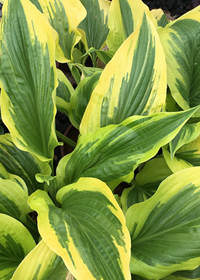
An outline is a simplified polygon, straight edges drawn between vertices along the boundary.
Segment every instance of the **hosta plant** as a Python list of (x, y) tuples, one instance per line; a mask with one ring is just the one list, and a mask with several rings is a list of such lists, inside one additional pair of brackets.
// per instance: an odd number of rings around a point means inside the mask
[[(1, 119), (8, 132), (0, 136), (0, 280), (51, 280), (55, 279), (100, 280), (160, 279), (167, 280), (200, 279), (200, 78), (200, 6), (173, 21), (169, 21), (162, 10), (151, 10), (140, 0), (115, 0), (111, 2), (103, 0), (4, 0), (0, 38)], [(79, 132), (78, 142), (74, 143), (55, 129), (55, 120), (57, 111), (63, 112)], [(55, 167), (54, 149), (62, 144), (61, 140), (75, 147), (71, 153), (65, 155)], [(61, 64), (67, 65), (76, 84), (75, 88), (60, 69)]]

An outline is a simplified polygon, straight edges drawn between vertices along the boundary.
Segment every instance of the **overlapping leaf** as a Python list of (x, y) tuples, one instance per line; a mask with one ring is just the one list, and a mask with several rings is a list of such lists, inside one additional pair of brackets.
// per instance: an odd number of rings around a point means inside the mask
[(70, 102), (70, 109), (69, 118), (74, 127), (78, 129), (85, 111), (90, 99), (92, 91), (93, 91), (99, 80), (101, 73), (100, 71), (94, 73), (91, 77), (87, 77), (82, 80), (78, 85), (75, 90)]
[(200, 276), (200, 266), (199, 266), (193, 270), (178, 271), (169, 276), (168, 276), (164, 278), (161, 279), (164, 280), (199, 280)]
[(168, 165), (170, 169), (174, 172), (176, 172), (182, 169), (183, 169), (194, 166), (200, 166), (200, 136), (199, 136), (192, 141), (184, 145), (179, 149), (178, 149), (173, 157), (172, 158), (172, 154), (168, 151), (167, 147), (163, 147), (163, 154)]
[(165, 27), (169, 22), (166, 15), (163, 11), (162, 9), (155, 9), (151, 10), (152, 15), (153, 14), (157, 21), (157, 25), (163, 27)]
[(109, 1), (101, 0), (90, 0), (92, 1), (84, 0), (80, 0), (80, 1), (84, 6), (87, 12), (87, 16), (85, 18), (79, 25), (80, 30), (79, 30), (83, 36), (82, 35), (82, 40), (85, 46), (86, 50), (90, 49), (92, 47), (96, 49), (101, 49), (101, 48), (105, 42), (109, 31), (108, 26), (109, 4), (110, 6)]
[(121, 45), (129, 36), (132, 32), (136, 30), (136, 26), (143, 16), (144, 11), (154, 24), (156, 28), (157, 22), (155, 18), (149, 10), (148, 6), (147, 6), (140, 0), (133, 0), (135, 1), (127, 0), (119, 1), (121, 0), (116, 0), (111, 2), (110, 12), (108, 25), (110, 30), (106, 42), (109, 48), (109, 50), (116, 51)]
[(74, 90), (71, 83), (70, 82), (61, 70), (57, 69), (58, 86), (56, 90), (56, 104), (58, 111), (59, 111), (67, 115), (67, 116), (69, 115), (70, 107), (70, 99), (74, 92)]
[(42, 280), (66, 280), (66, 278), (68, 271), (63, 261), (57, 254), (50, 250), (43, 240), (24, 258), (24, 259), (17, 268), (12, 277), (11, 280), (17, 280), (21, 279), (26, 280), (31, 280), (35, 279)]
[[(176, 101), (179, 106), (183, 109), (187, 109), (196, 106), (200, 104), (200, 82), (199, 78), (200, 64), (200, 35), (199, 31), (200, 25), (200, 11), (195, 13), (189, 13), (177, 20), (172, 22), (166, 27), (158, 30), (159, 35), (165, 52), (167, 65), (167, 71), (168, 83), (171, 93), (173, 97)], [(199, 110), (197, 113), (196, 111), (196, 116), (200, 116)]]
[(8, 179), (1, 179), (0, 177), (0, 213), (3, 213), (8, 215), (20, 221), (25, 224), (26, 224), (26, 216), (31, 210), (27, 203), (28, 197), (28, 192), (23, 189), (22, 189), (20, 185), (13, 181)]
[(144, 166), (140, 172), (136, 175), (134, 179), (131, 183), (132, 187), (124, 189), (120, 200), (122, 205), (122, 209), (125, 214), (127, 210), (130, 206), (131, 206), (136, 203), (142, 202), (151, 197), (156, 191), (160, 183), (170, 175), (172, 174), (172, 172), (166, 163), (165, 159), (161, 157), (157, 158), (154, 158), (144, 164)]
[(131, 235), (132, 245), (132, 254), (130, 266), (132, 273), (142, 276), (148, 279), (159, 279), (179, 270), (191, 270), (196, 268), (200, 262), (200, 247), (199, 243), (200, 233), (200, 219), (199, 215), (200, 207), (200, 181), (199, 177), (200, 167), (196, 167), (183, 170), (172, 175), (162, 182), (154, 196), (144, 202), (132, 206), (127, 210), (126, 217), (127, 225)]
[(81, 39), (81, 35), (77, 28), (80, 22), (84, 19), (86, 15), (86, 11), (82, 4), (81, 4), (79, 0), (46, 0), (48, 1), (42, 0), (36, 0), (38, 1), (45, 16), (51, 25), (57, 32), (59, 37), (59, 41), (56, 50), (56, 60), (63, 63), (68, 62), (73, 60), (72, 54), (74, 47), (79, 41)]
[(200, 122), (196, 123), (190, 124), (185, 124), (182, 128), (177, 135), (169, 144), (171, 155), (173, 157), (177, 150), (182, 147), (182, 146), (191, 142), (197, 138), (199, 136), (200, 132)]
[(34, 248), (36, 244), (28, 230), (18, 221), (13, 218), (9, 216), (4, 214), (0, 214), (0, 225), (1, 223), (0, 232), (0, 279), (6, 280), (10, 280), (15, 270), (20, 263), (29, 252)]
[(57, 196), (57, 200), (62, 204), (62, 208), (55, 207), (46, 192), (40, 190), (31, 195), (29, 199), (30, 206), (38, 212), (38, 222), (39, 230), (46, 244), (56, 253), (61, 256), (69, 270), (78, 280), (87, 279), (97, 279), (112, 280), (114, 279), (127, 280), (131, 279), (129, 268), (130, 252), (130, 237), (126, 225), (125, 219), (123, 214), (112, 193), (106, 184), (97, 179), (89, 178), (81, 178), (78, 182), (67, 186), (58, 191)]
[(89, 103), (87, 107), (80, 126), (80, 130), (81, 134), (95, 131), (99, 128), (111, 124), (116, 124), (121, 122), (130, 116), (135, 115), (147, 115), (154, 112), (159, 112), (162, 108), (165, 102), (166, 96), (166, 87), (167, 83), (166, 78), (166, 66), (164, 52), (155, 28), (145, 14), (143, 18), (138, 25), (135, 32), (131, 34), (104, 69), (97, 85), (93, 92)]
[(58, 144), (55, 134), (54, 121), (56, 112), (55, 101), (55, 89), (57, 85), (55, 62), (54, 58), (55, 54), (55, 45), (51, 30), (49, 25), (43, 16), (31, 2), (24, 0), (10, 0), (4, 2), (4, 15), (2, 21), (2, 40), (1, 45), (2, 49), (1, 64), (1, 80), (3, 87), (1, 94), (1, 102), (2, 118), (12, 135), (14, 143), (21, 149), (32, 153), (37, 156), (43, 161), (48, 161), (52, 159), (54, 149)]
[(57, 176), (61, 187), (77, 181), (81, 177), (95, 177), (107, 183), (112, 190), (122, 181), (130, 182), (133, 178), (133, 171), (139, 164), (148, 160), (155, 155), (161, 147), (173, 139), (187, 120), (193, 113), (194, 109), (193, 110), (175, 113), (159, 113), (144, 117), (140, 116), (134, 116), (127, 119), (119, 125), (111, 125), (101, 128), (94, 133), (89, 133), (79, 137), (77, 145), (74, 151), (70, 154), (61, 159), (57, 168)]
[[(48, 164), (40, 161), (36, 157), (29, 153), (21, 150), (16, 147), (13, 142), (9, 133), (4, 135), (0, 136), (0, 162), (8, 173), (14, 174), (18, 176), (24, 180), (28, 189), (28, 193), (30, 194), (38, 189), (44, 189), (44, 185), (36, 181), (35, 176), (38, 173), (49, 175), (51, 174), (51, 170)], [(6, 179), (11, 179), (16, 181), (16, 179), (19, 184), (19, 178), (12, 178), (14, 177), (9, 175), (3, 177)]]

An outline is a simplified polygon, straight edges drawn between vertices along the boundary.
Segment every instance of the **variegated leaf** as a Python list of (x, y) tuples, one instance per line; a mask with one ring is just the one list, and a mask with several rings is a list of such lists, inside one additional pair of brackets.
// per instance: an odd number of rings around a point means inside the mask
[(1, 45), (2, 49), (1, 64), (1, 80), (3, 87), (1, 94), (1, 101), (2, 117), (3, 121), (8, 128), (12, 136), (14, 143), (22, 150), (31, 152), (43, 161), (50, 161), (53, 156), (54, 149), (58, 144), (55, 133), (54, 120), (56, 112), (55, 99), (55, 89), (57, 85), (55, 61), (54, 59), (55, 53), (55, 45), (51, 30), (49, 25), (43, 16), (32, 3), (26, 0), (10, 0), (4, 2), (4, 15), (2, 19), (2, 40)]
[(161, 279), (162, 280), (199, 280), (200, 278), (200, 266), (199, 266), (193, 270), (189, 270), (179, 271), (176, 272), (171, 275)]
[(193, 108), (192, 110), (175, 113), (159, 113), (148, 116), (134, 116), (127, 119), (119, 125), (111, 125), (101, 128), (94, 133), (89, 133), (79, 137), (75, 150), (70, 154), (62, 158), (57, 167), (57, 176), (61, 187), (77, 181), (81, 177), (95, 177), (107, 183), (112, 190), (122, 181), (130, 182), (133, 178), (133, 171), (139, 164), (148, 160), (154, 156), (160, 148), (173, 139), (187, 120), (194, 112)]
[(58, 110), (59, 111), (67, 115), (67, 116), (69, 115), (70, 107), (70, 101), (72, 94), (73, 96), (74, 90), (72, 85), (70, 82), (61, 70), (57, 69), (57, 72), (58, 86), (56, 90), (56, 106)]
[(85, 111), (90, 99), (92, 91), (93, 91), (99, 80), (101, 73), (100, 71), (96, 71), (91, 77), (87, 77), (80, 81), (80, 82), (76, 88), (70, 102), (70, 107), (69, 118), (74, 127), (78, 129)]
[(11, 280), (34, 280), (66, 280), (66, 277), (68, 273), (68, 271), (62, 259), (47, 246), (43, 240), (41, 240), (37, 246), (26, 256), (17, 268), (12, 277)]
[(29, 201), (30, 206), (38, 212), (38, 224), (40, 233), (47, 245), (57, 254), (61, 256), (68, 268), (77, 280), (88, 279), (97, 279), (112, 280), (114, 279), (127, 280), (131, 279), (129, 268), (130, 252), (130, 237), (127, 230), (124, 216), (110, 189), (104, 183), (97, 179), (91, 178), (82, 178), (77, 182), (67, 186), (59, 190), (57, 194), (57, 200), (61, 203), (62, 208), (55, 207), (46, 192), (38, 190), (30, 196)]
[(175, 154), (172, 159), (172, 157), (171, 154), (168, 149), (168, 145), (166, 145), (166, 146), (162, 148), (163, 156), (165, 159), (167, 164), (173, 173), (180, 171), (183, 169), (190, 168), (188, 167), (193, 167), (193, 165), (186, 161), (180, 158), (178, 158)]
[(56, 60), (62, 63), (73, 61), (72, 55), (74, 47), (79, 41), (81, 39), (81, 35), (77, 28), (80, 23), (86, 16), (86, 11), (84, 7), (79, 0), (37, 0), (33, 0), (39, 3), (44, 14), (47, 19), (51, 25), (56, 31), (59, 37), (59, 41), (56, 47)]
[(170, 150), (172, 157), (175, 155), (176, 151), (184, 145), (189, 143), (196, 139), (199, 136), (200, 132), (200, 122), (196, 123), (190, 124), (185, 124), (176, 136), (169, 144)]
[(132, 244), (130, 269), (133, 274), (139, 275), (148, 279), (160, 279), (178, 270), (193, 270), (200, 264), (200, 246), (199, 242), (200, 234), (200, 218), (199, 214), (200, 208), (200, 177), (199, 179), (200, 166), (183, 170), (172, 175), (162, 182), (154, 196), (144, 202), (132, 206), (127, 210), (126, 217), (127, 225), (131, 235)]
[(197, 138), (189, 143), (184, 145), (179, 149), (178, 149), (173, 157), (172, 156), (168, 150), (167, 147), (163, 147), (163, 154), (166, 161), (170, 169), (174, 172), (176, 172), (189, 167), (196, 166), (200, 166), (200, 136), (197, 137)]
[(109, 17), (108, 26), (110, 30), (107, 38), (106, 42), (109, 48), (109, 50), (116, 51), (121, 45), (136, 29), (136, 27), (139, 21), (141, 21), (142, 18), (145, 12), (147, 16), (148, 16), (155, 26), (156, 28), (157, 26), (157, 22), (155, 18), (149, 10), (148, 6), (147, 6), (140, 0), (122, 0), (124, 1), (118, 0), (116, 0), (111, 2), (110, 12)]
[(134, 179), (131, 183), (131, 187), (129, 188), (125, 188), (122, 193), (121, 198), (122, 209), (125, 214), (127, 210), (130, 206), (131, 206), (136, 203), (142, 202), (146, 200), (152, 196), (156, 191), (160, 183), (170, 175), (172, 174), (172, 172), (166, 163), (165, 159), (160, 157), (158, 158), (154, 158), (149, 161), (147, 161), (141, 171), (136, 175)]
[(151, 12), (154, 16), (156, 18), (158, 27), (161, 26), (161, 27), (165, 27), (169, 22), (166, 15), (163, 11), (162, 9), (154, 9), (152, 10), (151, 11)]
[(0, 279), (5, 280), (10, 280), (15, 270), (20, 263), (29, 252), (34, 248), (36, 244), (28, 230), (18, 221), (11, 217), (7, 215), (0, 213), (0, 226), (1, 224), (0, 231)]
[[(23, 179), (28, 189), (28, 193), (30, 194), (38, 189), (44, 189), (44, 184), (38, 183), (35, 178), (36, 173), (42, 173), (47, 175), (51, 175), (51, 169), (49, 164), (42, 162), (36, 157), (29, 153), (21, 150), (16, 147), (13, 142), (10, 134), (0, 135), (0, 162), (8, 173), (14, 174), (18, 176)], [(11, 179), (17, 181), (21, 185), (19, 178), (13, 178), (13, 175), (8, 175), (3, 177), (6, 179)], [(22, 184), (22, 188), (24, 188), (23, 186)]]
[[(200, 11), (195, 13), (191, 13), (177, 20), (172, 22), (164, 28), (158, 29), (158, 33), (165, 52), (167, 65), (167, 74), (168, 84), (172, 95), (175, 100), (180, 107), (185, 110), (186, 109), (194, 107), (200, 104), (200, 82), (199, 78), (200, 64), (200, 35), (199, 31), (200, 25)], [(200, 110), (198, 110), (194, 116), (200, 116)]]
[(3, 213), (8, 215), (20, 221), (25, 224), (26, 224), (26, 215), (31, 212), (31, 210), (27, 203), (28, 197), (28, 192), (23, 189), (22, 189), (20, 185), (13, 181), (8, 179), (1, 179), (0, 177), (0, 213)]
[[(96, 49), (101, 49), (105, 42), (109, 31), (108, 26), (108, 22), (109, 8), (110, 4), (109, 1), (101, 0), (80, 0), (80, 1), (84, 6), (87, 12), (87, 16), (85, 18), (79, 25), (79, 31), (81, 32), (82, 36), (82, 40), (85, 46), (86, 50), (86, 51), (90, 48), (92, 47)], [(94, 54), (94, 58), (95, 60), (95, 56)]]
[(167, 82), (165, 56), (157, 32), (155, 28), (145, 14), (143, 18), (138, 24), (135, 32), (131, 34), (127, 40), (123, 44), (104, 69), (97, 85), (93, 92), (89, 103), (87, 107), (80, 126), (80, 132), (83, 134), (96, 131), (100, 127), (106, 126), (110, 124), (117, 124), (129, 117), (133, 115), (146, 115), (160, 111), (165, 103)]

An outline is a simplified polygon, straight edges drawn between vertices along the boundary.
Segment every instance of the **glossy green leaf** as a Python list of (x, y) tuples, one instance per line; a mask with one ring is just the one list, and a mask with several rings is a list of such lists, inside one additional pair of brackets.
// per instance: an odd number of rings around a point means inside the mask
[(58, 179), (61, 186), (67, 185), (76, 181), (81, 177), (95, 177), (107, 183), (112, 190), (122, 181), (129, 182), (133, 179), (133, 171), (139, 164), (148, 160), (154, 156), (160, 148), (173, 139), (184, 124), (194, 111), (192, 110), (176, 113), (159, 113), (148, 116), (134, 116), (127, 119), (119, 125), (111, 125), (101, 128), (94, 133), (89, 133), (79, 137), (75, 150), (70, 154), (62, 158), (58, 165), (57, 170)]
[(155, 28), (148, 18), (144, 15), (143, 19), (139, 22), (136, 29), (123, 44), (104, 69), (97, 85), (93, 92), (89, 103), (87, 107), (80, 126), (80, 132), (83, 134), (96, 131), (100, 127), (106, 126), (110, 124), (116, 124), (121, 122), (132, 115), (147, 115), (161, 110), (165, 103), (167, 82), (166, 78), (166, 66), (164, 52)]
[(109, 1), (101, 0), (80, 0), (80, 1), (84, 6), (87, 12), (87, 16), (85, 18), (79, 25), (79, 30), (83, 36), (82, 35), (82, 40), (85, 46), (86, 50), (87, 50), (92, 47), (96, 49), (101, 49), (101, 48), (105, 42), (109, 31), (108, 26), (108, 22), (109, 8), (110, 4)]
[(154, 9), (152, 10), (151, 11), (151, 12), (157, 21), (158, 28), (159, 27), (165, 27), (169, 22), (166, 15), (163, 11), (162, 9)]
[(1, 80), (3, 87), (1, 94), (1, 101), (2, 117), (3, 121), (8, 128), (12, 136), (14, 143), (22, 150), (31, 152), (43, 161), (48, 161), (52, 159), (54, 149), (58, 144), (55, 133), (54, 120), (56, 112), (55, 101), (55, 89), (57, 85), (55, 61), (54, 59), (55, 53), (55, 45), (51, 30), (49, 25), (43, 16), (31, 2), (24, 0), (10, 0), (4, 2), (4, 15), (2, 19), (2, 40), (1, 45), (2, 49), (1, 64), (2, 62), (1, 73)]
[(69, 117), (70, 121), (73, 125), (75, 127), (78, 129), (82, 119), (84, 113), (90, 99), (92, 91), (93, 91), (99, 80), (101, 73), (100, 71), (94, 73), (91, 77), (87, 77), (80, 81), (80, 82), (76, 88), (70, 102), (70, 110)]
[(44, 14), (46, 18), (54, 29), (55, 29), (58, 34), (59, 40), (56, 47), (56, 60), (62, 63), (73, 61), (72, 55), (74, 47), (79, 41), (81, 39), (81, 35), (77, 28), (81, 21), (85, 18), (86, 14), (86, 10), (80, 2), (79, 0), (37, 0), (39, 3)]
[(17, 268), (12, 277), (11, 280), (22, 280), (20, 279), (27, 280), (66, 280), (66, 277), (68, 273), (68, 271), (63, 261), (57, 254), (50, 250), (43, 240), (24, 258), (24, 259)]
[(170, 150), (172, 157), (173, 157), (177, 150), (182, 147), (182, 146), (191, 142), (197, 138), (199, 136), (200, 132), (200, 122), (196, 123), (190, 124), (185, 124), (176, 136), (169, 144)]
[(108, 26), (110, 30), (107, 38), (106, 42), (110, 50), (116, 52), (117, 50), (133, 31), (135, 31), (138, 23), (142, 18), (145, 12), (148, 16), (157, 28), (157, 22), (155, 18), (149, 10), (148, 6), (147, 6), (140, 0), (116, 0), (111, 2), (109, 17)]
[(29, 252), (34, 248), (36, 244), (28, 230), (18, 221), (13, 218), (9, 216), (4, 214), (0, 214), (0, 225), (1, 223), (0, 232), (0, 279), (5, 280), (10, 280), (15, 270), (20, 263)]
[(26, 222), (26, 216), (31, 210), (27, 203), (28, 197), (28, 192), (23, 189), (22, 189), (20, 185), (13, 181), (8, 179), (1, 179), (0, 177), (0, 213), (3, 213), (8, 215), (20, 221), (25, 224)]
[[(44, 189), (44, 184), (38, 183), (35, 178), (36, 173), (42, 173), (47, 175), (51, 175), (51, 169), (47, 163), (41, 162), (38, 158), (27, 152), (18, 149), (14, 144), (11, 138), (11, 134), (0, 135), (0, 162), (8, 173), (15, 174), (23, 179), (28, 189), (28, 193), (30, 194), (38, 189)], [(16, 181), (20, 183), (18, 178), (13, 178), (13, 175), (8, 175), (3, 177), (6, 179), (11, 179)]]
[[(158, 29), (158, 33), (166, 55), (168, 84), (172, 95), (175, 100), (180, 107), (185, 110), (186, 109), (194, 107), (200, 104), (200, 81), (199, 77), (200, 65), (200, 31), (199, 33), (200, 25), (200, 12), (188, 14), (188, 17), (184, 17), (170, 23), (166, 28)], [(196, 112), (196, 116), (200, 116), (200, 111)]]
[(200, 218), (198, 214), (200, 210), (200, 179), (199, 177), (200, 167), (196, 167), (183, 170), (172, 175), (162, 182), (154, 196), (144, 202), (131, 206), (127, 211), (126, 216), (127, 226), (130, 232), (132, 244), (130, 268), (132, 273), (138, 275), (142, 276), (148, 279), (159, 279), (179, 270), (191, 270), (196, 268), (200, 262), (200, 246), (199, 242), (200, 234)]
[(134, 179), (131, 183), (132, 187), (124, 189), (122, 193), (121, 198), (122, 209), (125, 214), (127, 210), (130, 206), (131, 206), (136, 203), (142, 202), (151, 197), (156, 191), (160, 183), (170, 175), (172, 174), (172, 172), (166, 163), (165, 159), (163, 158), (154, 158), (151, 160), (146, 162), (143, 167), (141, 171), (136, 175)]
[(69, 270), (78, 280), (87, 279), (102, 279), (106, 280), (121, 279), (131, 279), (129, 270), (130, 250), (130, 237), (126, 225), (124, 216), (112, 193), (106, 184), (95, 178), (82, 178), (77, 182), (67, 186), (59, 190), (57, 194), (57, 200), (61, 203), (62, 208), (55, 207), (46, 192), (38, 190), (30, 196), (29, 201), (30, 206), (38, 212), (38, 225), (41, 236), (47, 245), (57, 254), (61, 256)]

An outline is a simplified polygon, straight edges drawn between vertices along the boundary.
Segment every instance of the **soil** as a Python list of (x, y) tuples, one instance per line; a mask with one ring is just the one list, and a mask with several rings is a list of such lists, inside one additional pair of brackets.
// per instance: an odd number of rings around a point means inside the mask
[(156, 9), (160, 8), (165, 12), (174, 18), (177, 18), (190, 10), (200, 5), (200, 0), (157, 0), (149, 1), (143, 0), (144, 3), (151, 9)]

